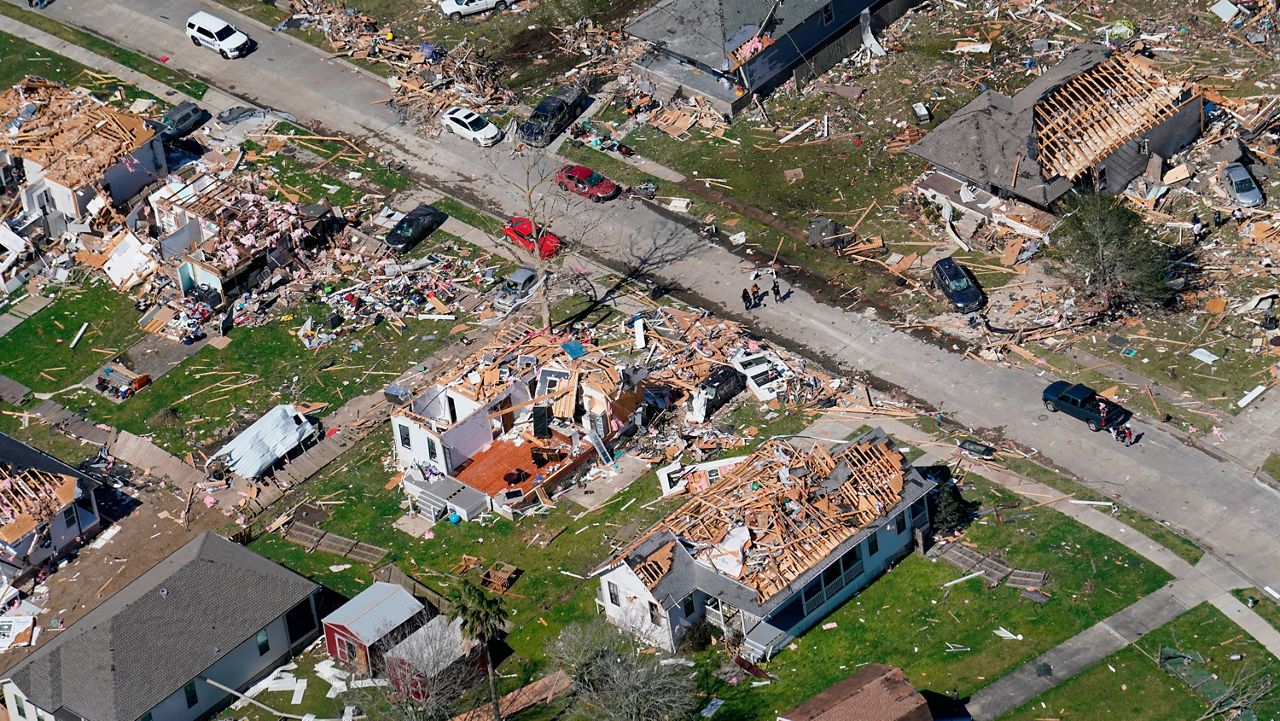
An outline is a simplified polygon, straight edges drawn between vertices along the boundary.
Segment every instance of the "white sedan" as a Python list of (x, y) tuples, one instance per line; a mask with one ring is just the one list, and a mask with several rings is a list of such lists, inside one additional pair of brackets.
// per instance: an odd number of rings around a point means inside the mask
[(471, 141), (482, 147), (489, 147), (500, 141), (502, 137), (502, 131), (495, 125), (474, 111), (454, 106), (443, 113), (440, 121), (443, 126), (458, 136)]

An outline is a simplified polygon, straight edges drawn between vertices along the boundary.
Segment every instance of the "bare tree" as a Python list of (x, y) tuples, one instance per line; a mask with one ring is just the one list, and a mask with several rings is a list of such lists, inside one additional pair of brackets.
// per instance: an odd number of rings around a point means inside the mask
[(1275, 692), (1276, 684), (1271, 667), (1240, 670), (1228, 683), (1226, 691), (1216, 698), (1208, 699), (1209, 707), (1196, 721), (1209, 721), (1216, 718), (1232, 718), (1244, 711), (1252, 710), (1255, 706), (1267, 699)]
[(549, 656), (572, 679), (576, 713), (580, 718), (604, 721), (674, 721), (687, 718), (697, 706), (698, 697), (693, 670), (673, 659), (665, 661), (653, 653), (642, 653), (643, 648), (634, 638), (601, 620), (567, 626), (549, 648)]
[(384, 640), (385, 651), (375, 679), (368, 673), (364, 677), (378, 685), (351, 686), (342, 699), (362, 709), (371, 721), (445, 721), (474, 705), (482, 693), (484, 672), (475, 659), (480, 650), (478, 644), (462, 635), (460, 620), (441, 615), (421, 628), (395, 632)]

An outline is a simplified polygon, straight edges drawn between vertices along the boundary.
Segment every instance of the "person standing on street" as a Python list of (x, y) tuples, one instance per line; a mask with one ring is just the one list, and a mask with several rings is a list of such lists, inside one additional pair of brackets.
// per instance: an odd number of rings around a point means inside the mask
[(782, 303), (782, 295), (779, 282), (775, 274), (772, 285), (771, 290), (775, 303)]
[(753, 307), (758, 307), (761, 305), (763, 298), (759, 285), (753, 282), (749, 291), (752, 299), (752, 303)]
[(1130, 423), (1126, 422), (1122, 430), (1125, 447), (1130, 447), (1133, 445), (1135, 436)]
[(742, 294), (742, 300), (744, 304), (744, 310), (749, 311), (753, 308), (754, 298), (750, 290), (746, 289), (743, 289)]

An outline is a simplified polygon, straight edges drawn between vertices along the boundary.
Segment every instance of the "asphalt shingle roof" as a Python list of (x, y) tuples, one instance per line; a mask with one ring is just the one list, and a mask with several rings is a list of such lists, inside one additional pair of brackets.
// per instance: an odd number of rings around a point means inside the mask
[(189, 542), (114, 595), (11, 670), (9, 677), (35, 705), (52, 712), (63, 709), (90, 721), (128, 721), (141, 716), (319, 588), (314, 583), (237, 544), (207, 532)]
[[(730, 47), (730, 40), (745, 41), (765, 21), (774, 5), (773, 0), (662, 0), (626, 27), (625, 31), (635, 37), (663, 46), (669, 52), (695, 60), (714, 70), (727, 69), (727, 53), (737, 47)], [(789, 0), (776, 9), (767, 30), (772, 37), (779, 39), (827, 4), (828, 0)], [(749, 26), (753, 30), (744, 36), (742, 31)]]

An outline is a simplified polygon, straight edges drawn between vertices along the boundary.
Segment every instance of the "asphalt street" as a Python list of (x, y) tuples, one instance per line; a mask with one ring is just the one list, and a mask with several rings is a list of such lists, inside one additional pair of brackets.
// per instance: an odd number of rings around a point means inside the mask
[[(821, 303), (798, 289), (787, 302), (743, 314), (739, 294), (751, 281), (752, 264), (642, 204), (595, 206), (564, 200), (555, 188), (546, 186), (557, 206), (554, 230), (616, 263), (642, 267), (660, 279), (688, 289), (707, 305), (849, 369), (864, 370), (942, 408), (946, 414), (968, 427), (1001, 428), (1007, 437), (1034, 448), (1093, 487), (1185, 532), (1254, 584), (1280, 589), (1280, 495), (1239, 467), (1184, 444), (1157, 426), (1142, 426), (1143, 441), (1127, 450), (1103, 434), (1090, 434), (1080, 423), (1044, 411), (1039, 394), (1051, 378), (1022, 369), (983, 365), (914, 338), (864, 314), (852, 313)], [(532, 159), (512, 157), (510, 144), (483, 151), (452, 137), (430, 138), (403, 126), (383, 102), (391, 93), (385, 83), (285, 34), (276, 34), (207, 0), (58, 0), (45, 11), (67, 23), (77, 24), (206, 79), (226, 91), (394, 150), (413, 170), (439, 186), (498, 212), (523, 212), (523, 179)], [(185, 18), (201, 8), (230, 19), (260, 44), (250, 57), (232, 62), (191, 44), (182, 32)], [(550, 157), (531, 171), (538, 178), (556, 161)]]

